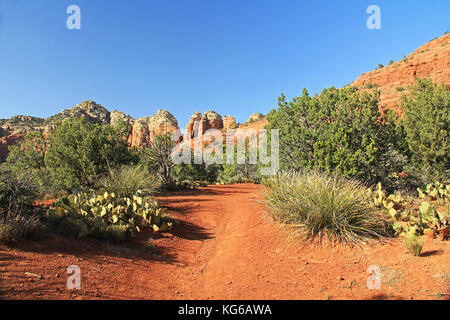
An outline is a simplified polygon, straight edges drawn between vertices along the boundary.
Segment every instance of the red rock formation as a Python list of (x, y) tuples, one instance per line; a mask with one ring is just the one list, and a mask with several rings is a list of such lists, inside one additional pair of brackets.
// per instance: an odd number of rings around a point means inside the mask
[(221, 116), (213, 111), (207, 111), (203, 116), (198, 112), (194, 113), (188, 123), (186, 127), (186, 134), (190, 134), (191, 138), (197, 135), (197, 132), (201, 132), (203, 135), (207, 130), (212, 129), (216, 129), (221, 130), (225, 127)]
[(364, 90), (376, 84), (381, 91), (380, 104), (382, 108), (390, 108), (395, 109), (400, 115), (401, 111), (397, 106), (400, 104), (400, 98), (403, 93), (408, 94), (408, 86), (414, 83), (416, 78), (428, 78), (437, 83), (444, 83), (450, 88), (450, 34), (447, 34), (426, 44), (415, 51), (403, 60), (379, 69), (364, 74), (351, 85), (359, 87)]
[(177, 120), (175, 118), (172, 114), (165, 110), (159, 110), (156, 114), (150, 117), (146, 117), (135, 120), (132, 130), (132, 133), (129, 139), (130, 145), (139, 149), (146, 146), (152, 137), (156, 135), (172, 134), (174, 131), (179, 129)]
[(225, 130), (230, 129), (234, 129), (236, 126), (236, 120), (233, 116), (229, 115), (223, 119), (223, 129)]

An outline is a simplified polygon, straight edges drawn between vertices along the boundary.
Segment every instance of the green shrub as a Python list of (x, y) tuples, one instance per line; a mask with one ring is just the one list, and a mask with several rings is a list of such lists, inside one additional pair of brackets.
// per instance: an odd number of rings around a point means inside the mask
[(412, 156), (411, 161), (412, 165), (416, 167), (422, 171), (426, 183), (439, 179), (444, 180), (450, 176), (450, 146), (449, 142), (450, 122), (450, 90), (443, 84), (439, 85), (433, 84), (432, 80), (420, 79), (414, 85), (410, 87), (410, 97), (403, 96), (402, 101), (402, 109), (404, 113), (404, 117), (403, 124), (405, 128), (409, 150)]
[(171, 229), (173, 222), (167, 215), (167, 209), (160, 208), (157, 201), (149, 197), (143, 197), (139, 193), (131, 198), (120, 198), (112, 193), (106, 193), (103, 195), (96, 195), (91, 197), (84, 193), (80, 193), (58, 199), (54, 206), (48, 211), (48, 215), (51, 222), (56, 228), (72, 235), (76, 235), (81, 238), (89, 236), (109, 240), (123, 240), (126, 235), (130, 235), (143, 229), (151, 227), (156, 231), (167, 231)]
[(17, 241), (21, 239), (30, 239), (34, 240), (42, 237), (46, 228), (40, 221), (39, 217), (36, 215), (28, 215), (20, 211), (15, 212), (17, 213), (1, 214), (0, 217), (0, 242), (6, 242)]
[(52, 132), (48, 138), (48, 147), (45, 157), (45, 164), (52, 176), (56, 188), (71, 192), (75, 190), (94, 188), (101, 177), (106, 176), (110, 167), (117, 167), (123, 164), (127, 164), (133, 161), (133, 153), (129, 150), (128, 145), (129, 128), (122, 123), (116, 126), (93, 124), (87, 122), (83, 119), (73, 120), (67, 119), (58, 125), (55, 131)]
[(402, 144), (397, 141), (402, 135), (395, 122), (395, 115), (389, 111), (384, 122), (379, 121), (382, 117), (378, 107), (379, 91), (359, 93), (355, 87), (347, 87), (342, 89), (334, 89), (324, 90), (321, 95), (310, 97), (305, 88), (301, 97), (294, 98), (291, 102), (287, 102), (283, 94), (279, 99), (279, 108), (270, 112), (267, 118), (269, 122), (267, 129), (280, 129), (280, 166), (282, 170), (295, 170), (312, 169), (330, 174), (336, 171), (343, 176), (375, 183), (381, 179), (380, 174), (387, 174), (383, 156), (388, 157), (391, 152), (391, 148), (396, 148)]
[(130, 165), (132, 166), (123, 166), (118, 169), (112, 169), (107, 177), (102, 178), (99, 182), (99, 189), (104, 192), (108, 192), (116, 194), (117, 197), (122, 198), (130, 197), (131, 198), (140, 191), (142, 195), (152, 195), (159, 186), (158, 178), (154, 175), (150, 174), (150, 172), (141, 166)]
[(372, 203), (365, 186), (356, 180), (348, 180), (336, 175), (330, 176), (312, 172), (284, 172), (262, 181), (265, 186), (263, 193), (266, 206), (270, 209), (274, 217), (283, 224), (293, 227), (295, 233), (304, 241), (327, 241), (333, 243), (338, 242), (359, 245), (369, 239), (378, 238), (386, 235), (385, 223)]
[(45, 165), (45, 151), (47, 148), (47, 144), (43, 133), (38, 131), (29, 132), (21, 142), (17, 145), (9, 146), (9, 155), (7, 159), (8, 166), (17, 176), (24, 176), (31, 179), (34, 183), (38, 185), (41, 193), (44, 194), (53, 192), (53, 183), (50, 174)]
[(409, 233), (405, 236), (404, 240), (405, 246), (409, 253), (415, 256), (420, 256), (423, 250), (425, 239), (423, 236), (419, 236), (413, 233)]

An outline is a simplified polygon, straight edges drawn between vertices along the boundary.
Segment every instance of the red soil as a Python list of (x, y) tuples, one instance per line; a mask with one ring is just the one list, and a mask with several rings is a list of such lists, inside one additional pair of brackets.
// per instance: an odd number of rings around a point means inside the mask
[[(286, 249), (285, 237), (277, 224), (264, 215), (264, 210), (257, 202), (260, 186), (248, 185), (212, 186), (196, 191), (173, 193), (158, 197), (161, 201), (180, 222), (171, 233), (157, 234), (153, 233), (143, 234), (127, 246), (107, 244), (95, 241), (81, 241), (58, 237), (36, 242), (22, 243), (11, 246), (0, 245), (0, 297), (6, 299), (359, 299), (436, 299), (450, 293), (450, 242), (428, 239), (422, 257), (413, 257), (407, 253), (401, 240), (397, 239), (362, 249), (324, 249), (320, 248)], [(66, 290), (66, 268), (72, 264), (81, 267), (82, 289), (77, 291)], [(381, 290), (369, 290), (366, 285), (368, 277), (367, 270), (372, 264), (381, 268)], [(149, 236), (155, 238), (156, 252), (152, 254), (143, 250), (143, 245), (150, 242)]]

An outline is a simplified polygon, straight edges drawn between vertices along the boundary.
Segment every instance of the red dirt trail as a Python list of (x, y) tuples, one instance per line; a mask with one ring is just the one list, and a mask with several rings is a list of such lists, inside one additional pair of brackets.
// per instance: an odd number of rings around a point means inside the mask
[[(285, 236), (279, 226), (268, 217), (258, 202), (260, 186), (250, 185), (232, 185), (228, 186), (211, 186), (194, 191), (165, 194), (158, 198), (180, 222), (171, 233), (158, 234), (151, 232), (141, 235), (131, 243), (124, 245), (112, 245), (92, 240), (82, 241), (55, 236), (41, 241), (21, 243), (7, 246), (0, 244), (0, 298), (6, 299), (245, 299), (447, 299), (450, 292), (450, 241), (427, 239), (422, 257), (414, 257), (409, 255), (400, 239), (394, 239), (385, 244), (377, 244), (359, 249), (326, 249), (320, 248), (286, 249)], [(81, 270), (81, 289), (72, 291), (66, 288), (67, 275), (66, 270), (69, 265), (78, 265)], [(381, 271), (381, 288), (377, 290), (368, 290), (366, 283), (369, 276), (367, 270), (370, 265), (377, 265)], [(143, 248), (151, 242), (157, 247), (153, 253)]]

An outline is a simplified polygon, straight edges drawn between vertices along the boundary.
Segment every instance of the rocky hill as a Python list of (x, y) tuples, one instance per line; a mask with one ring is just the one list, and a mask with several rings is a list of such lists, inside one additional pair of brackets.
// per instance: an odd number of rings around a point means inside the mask
[(364, 90), (371, 89), (376, 84), (381, 91), (380, 102), (380, 108), (389, 108), (394, 109), (401, 115), (401, 111), (398, 107), (402, 94), (408, 94), (408, 86), (414, 83), (416, 78), (428, 78), (437, 83), (444, 83), (450, 88), (450, 34), (447, 34), (422, 46), (402, 60), (362, 75), (351, 85), (359, 87)]
[(134, 119), (128, 115), (116, 110), (111, 112), (99, 104), (91, 100), (87, 100), (70, 109), (64, 110), (57, 114), (45, 119), (26, 116), (16, 116), (10, 119), (0, 120), (0, 159), (6, 159), (8, 152), (8, 146), (16, 144), (21, 141), (27, 132), (34, 131), (48, 132), (54, 129), (57, 122), (67, 119), (72, 119), (85, 118), (88, 122), (103, 125), (109, 124), (113, 125), (123, 121), (132, 127), (132, 133), (129, 138), (130, 144), (134, 147), (142, 147), (152, 134), (161, 134), (167, 132), (172, 132), (178, 128), (178, 123), (172, 114), (164, 110), (160, 110), (153, 116)]

